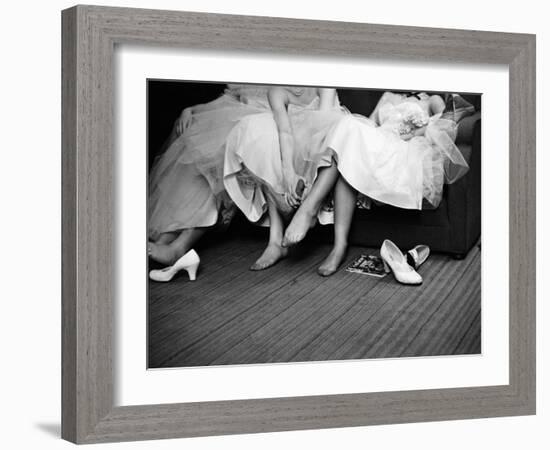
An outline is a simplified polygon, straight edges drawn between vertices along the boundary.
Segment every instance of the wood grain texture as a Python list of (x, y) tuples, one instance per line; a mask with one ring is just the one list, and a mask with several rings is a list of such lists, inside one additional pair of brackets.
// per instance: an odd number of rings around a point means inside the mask
[(378, 249), (352, 247), (341, 270), (329, 278), (318, 277), (316, 270), (330, 250), (330, 245), (311, 242), (294, 249), (291, 256), (267, 271), (251, 272), (248, 268), (261, 253), (265, 245), (265, 238), (234, 233), (230, 236), (219, 235), (215, 242), (199, 250), (201, 257), (201, 268), (197, 281), (191, 283), (183, 273), (168, 283), (149, 283), (148, 334), (149, 368), (315, 361), (373, 358), (394, 358), (404, 356), (431, 356), (481, 353), (480, 337), (481, 287), (481, 252), (476, 245), (464, 260), (455, 260), (446, 255), (432, 255), (419, 270), (424, 279), (422, 286), (404, 286), (397, 283), (392, 276), (378, 278), (350, 273), (343, 269), (362, 253), (374, 254)]
[[(535, 39), (533, 35), (332, 22), (85, 6), (78, 6), (63, 12), (63, 304), (63, 399), (63, 438), (79, 443), (289, 430), (526, 414), (535, 412)], [(217, 49), (245, 52), (257, 51), (280, 55), (318, 55), (333, 58), (377, 58), (507, 64), (510, 75), (510, 384), (503, 386), (400, 392), (160, 405), (113, 407), (112, 337), (114, 302), (112, 239), (114, 206), (112, 162), (115, 156), (113, 145), (113, 46), (120, 43), (140, 43), (191, 48), (200, 50)]]
[(76, 395), (77, 334), (77, 289), (76, 214), (77, 207), (76, 172), (76, 104), (77, 100), (76, 89), (77, 78), (76, 73), (77, 52), (76, 47), (76, 10), (72, 9), (63, 14), (62, 21), (62, 35), (64, 36), (62, 44), (62, 148), (62, 285), (62, 435), (73, 442), (77, 439), (76, 430), (77, 425), (76, 421), (77, 407)]
[(63, 57), (65, 77), (69, 96), (63, 99), (69, 106), (63, 117), (63, 131), (68, 139), (63, 141), (64, 171), (63, 175), (67, 182), (63, 187), (64, 202), (63, 207), (69, 228), (63, 238), (67, 256), (63, 261), (63, 269), (72, 273), (70, 290), (63, 292), (64, 317), (69, 329), (64, 337), (63, 366), (64, 400), (75, 405), (72, 418), (63, 417), (62, 435), (79, 442), (91, 434), (97, 423), (111, 411), (113, 403), (112, 344), (113, 267), (112, 248), (113, 205), (112, 162), (112, 40), (96, 27), (84, 8), (75, 8), (68, 11), (64, 19), (63, 42), (67, 42)]
[(536, 55), (535, 38), (523, 46), (509, 66), (510, 86), (510, 212), (509, 230), (510, 234), (510, 276), (509, 281), (510, 303), (510, 385), (515, 387), (519, 398), (534, 411), (536, 402), (536, 348), (535, 344), (536, 330), (535, 298), (536, 276), (536, 112), (536, 67), (535, 63)]

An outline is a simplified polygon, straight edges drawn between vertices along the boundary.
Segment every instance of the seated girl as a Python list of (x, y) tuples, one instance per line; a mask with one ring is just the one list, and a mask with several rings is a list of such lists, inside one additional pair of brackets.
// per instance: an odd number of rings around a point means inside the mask
[(309, 194), (301, 204), (285, 232), (282, 244), (284, 248), (300, 242), (305, 236), (326, 197), (334, 186), (334, 217), (327, 220), (334, 222), (334, 247), (318, 270), (319, 274), (326, 276), (333, 274), (344, 259), (348, 244), (347, 239), (355, 207), (357, 192), (375, 201), (407, 209), (421, 209), (425, 203), (437, 208), (441, 199), (444, 183), (452, 183), (466, 173), (468, 166), (461, 153), (454, 143), (456, 136), (456, 121), (441, 117), (446, 105), (439, 95), (408, 95), (386, 92), (369, 118), (357, 115), (346, 115), (329, 131), (325, 141), (326, 148), (333, 152), (336, 163), (320, 173)]
[(174, 126), (168, 148), (154, 163), (149, 180), (148, 215), (148, 253), (153, 260), (168, 265), (173, 263), (188, 251), (204, 233), (217, 224), (226, 223), (230, 220), (234, 206), (223, 187), (223, 171), (225, 144), (227, 137), (235, 125), (246, 116), (269, 111), (268, 87), (252, 85), (228, 85), (223, 95), (211, 102), (186, 108)]
[(281, 86), (270, 89), (268, 96), (271, 109), (262, 113), (248, 116), (235, 127), (227, 138), (224, 171), (224, 183), (227, 193), (251, 222), (270, 227), (269, 241), (262, 255), (252, 266), (251, 270), (261, 270), (271, 266), (287, 255), (287, 250), (282, 244), (284, 226), (283, 222), (293, 214), (303, 198), (307, 198), (316, 178), (325, 168), (333, 165), (332, 152), (325, 144), (326, 133), (346, 114), (339, 104), (335, 89)]

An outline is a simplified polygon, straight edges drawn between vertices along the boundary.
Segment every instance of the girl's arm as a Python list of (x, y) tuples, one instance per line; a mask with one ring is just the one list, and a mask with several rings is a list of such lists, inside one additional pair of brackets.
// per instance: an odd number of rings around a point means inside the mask
[(194, 111), (194, 106), (191, 106), (184, 109), (181, 114), (176, 121), (176, 125), (175, 127), (176, 131), (176, 135), (179, 136), (183, 134), (185, 130), (189, 127), (192, 121), (192, 116)]
[(320, 100), (319, 110), (328, 110), (333, 108), (336, 96), (336, 90), (333, 88), (318, 88), (318, 92)]
[(287, 109), (290, 99), (288, 92), (283, 88), (271, 88), (268, 92), (268, 98), (278, 130), (282, 169), (285, 176), (288, 191), (285, 196), (286, 201), (288, 205), (294, 208), (298, 207), (301, 202), (301, 193), (298, 188), (300, 180), (296, 178), (293, 161), (294, 141), (290, 120)]
[(286, 90), (283, 88), (275, 87), (268, 90), (268, 99), (278, 129), (281, 158), (283, 169), (293, 169), (293, 154), (294, 142), (290, 120), (288, 115), (287, 106), (289, 100)]
[(445, 110), (445, 103), (442, 97), (438, 95), (432, 95), (429, 99), (430, 116), (441, 113)]
[(184, 109), (179, 117), (176, 122), (176, 132), (178, 136), (184, 133), (185, 131), (190, 125), (192, 121), (192, 115), (200, 113), (207, 109), (211, 109), (215, 103), (220, 101), (221, 97), (214, 100), (204, 104), (199, 104), (188, 107)]

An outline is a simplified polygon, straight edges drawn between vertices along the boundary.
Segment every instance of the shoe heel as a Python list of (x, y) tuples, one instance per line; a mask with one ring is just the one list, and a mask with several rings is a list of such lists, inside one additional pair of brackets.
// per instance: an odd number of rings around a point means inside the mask
[(386, 261), (385, 259), (382, 259), (384, 267), (384, 270), (386, 274), (389, 274), (391, 272), (391, 268), (390, 267)]
[(196, 279), (196, 275), (199, 264), (198, 262), (194, 264), (193, 264), (190, 266), (185, 268), (189, 276), (189, 280), (191, 281), (195, 281)]

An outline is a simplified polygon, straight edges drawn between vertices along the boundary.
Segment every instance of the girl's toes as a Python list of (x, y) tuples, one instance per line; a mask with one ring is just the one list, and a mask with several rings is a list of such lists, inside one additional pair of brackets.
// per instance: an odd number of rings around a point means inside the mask
[(322, 266), (318, 268), (317, 272), (320, 276), (327, 277), (335, 273), (337, 271), (333, 268), (325, 267)]

